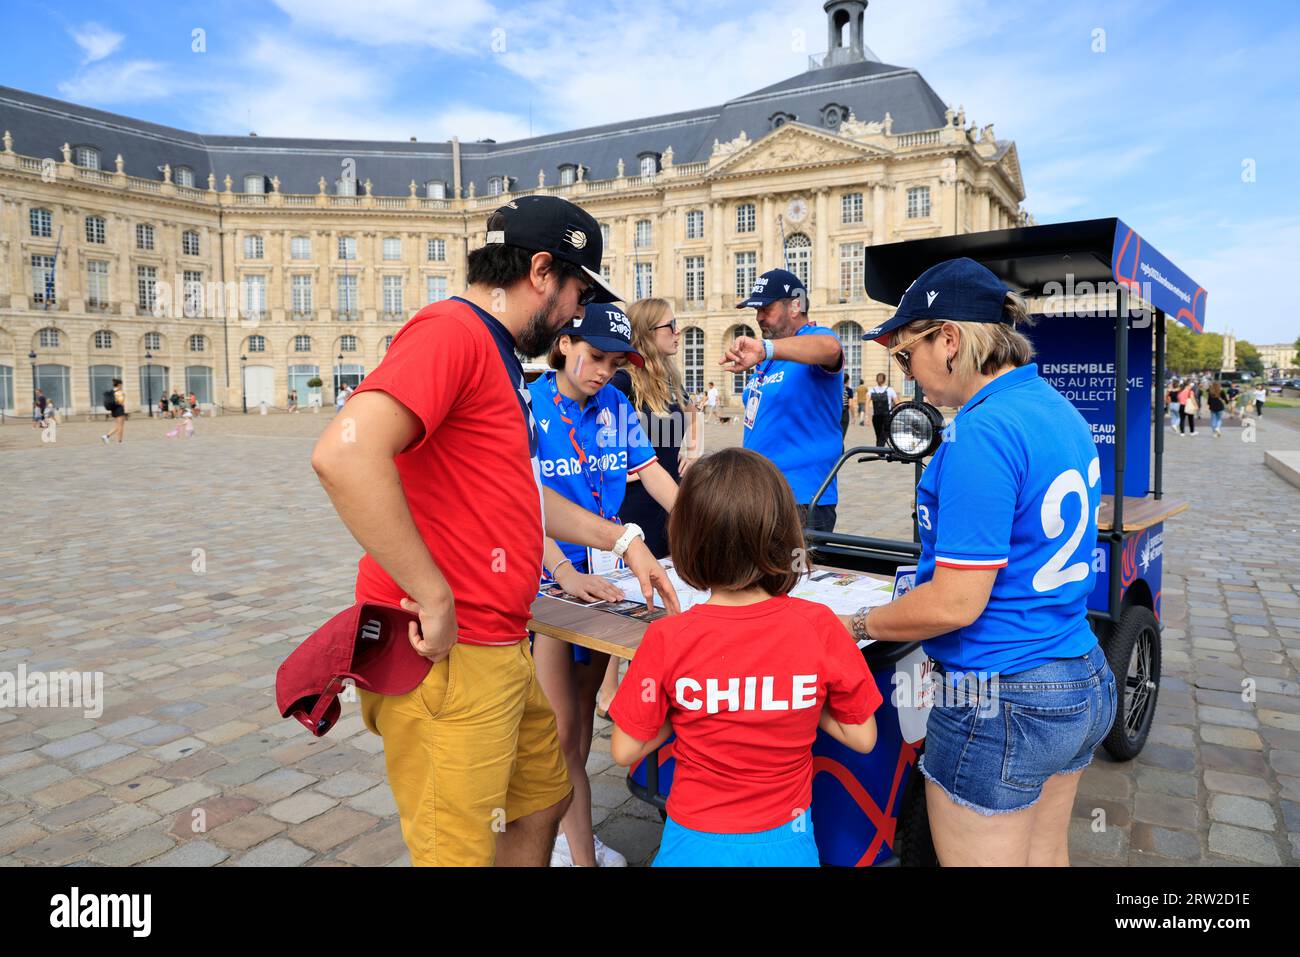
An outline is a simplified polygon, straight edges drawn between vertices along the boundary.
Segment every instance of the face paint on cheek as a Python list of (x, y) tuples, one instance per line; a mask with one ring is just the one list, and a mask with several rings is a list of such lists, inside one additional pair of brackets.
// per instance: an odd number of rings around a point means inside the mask
[(573, 370), (573, 375), (575, 380), (580, 377), (584, 363), (585, 355), (579, 352)]

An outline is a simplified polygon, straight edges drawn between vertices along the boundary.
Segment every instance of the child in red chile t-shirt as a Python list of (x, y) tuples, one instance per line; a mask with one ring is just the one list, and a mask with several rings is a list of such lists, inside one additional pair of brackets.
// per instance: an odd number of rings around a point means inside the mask
[(668, 526), (669, 547), (679, 576), (693, 587), (712, 590), (710, 599), (686, 612), (654, 622), (648, 628), (608, 713), (614, 722), (612, 757), (626, 767), (650, 754), (675, 730), (676, 769), (667, 807), (668, 815), (655, 866), (817, 866), (819, 861), (809, 809), (813, 775), (812, 745), (819, 727), (856, 752), (869, 752), (877, 741), (874, 714), (883, 699), (854, 639), (828, 607), (791, 597), (804, 542), (793, 495), (783, 476), (769, 460), (751, 451), (732, 447), (700, 459), (684, 477)]

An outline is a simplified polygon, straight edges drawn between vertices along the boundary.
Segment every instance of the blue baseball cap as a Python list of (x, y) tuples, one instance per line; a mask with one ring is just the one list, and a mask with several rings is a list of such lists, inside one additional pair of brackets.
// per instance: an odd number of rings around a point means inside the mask
[(921, 274), (906, 290), (894, 315), (883, 323), (863, 334), (863, 339), (881, 342), (899, 328), (919, 320), (937, 319), (958, 322), (1005, 323), (1004, 304), (1009, 289), (992, 271), (971, 259), (963, 257), (938, 263)]
[(586, 306), (582, 317), (572, 321), (558, 332), (557, 337), (565, 335), (579, 336), (595, 348), (604, 352), (624, 352), (628, 362), (640, 368), (644, 366), (643, 358), (633, 349), (631, 321), (620, 307), (612, 304), (593, 303)]
[(786, 299), (807, 298), (806, 288), (797, 275), (785, 269), (771, 269), (757, 278), (749, 296), (745, 301), (737, 304), (736, 308), (760, 308), (774, 302)]

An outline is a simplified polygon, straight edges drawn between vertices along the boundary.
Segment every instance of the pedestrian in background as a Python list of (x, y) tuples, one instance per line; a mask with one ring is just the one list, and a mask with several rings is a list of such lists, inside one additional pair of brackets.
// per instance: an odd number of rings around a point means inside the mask
[(1181, 388), (1179, 380), (1175, 379), (1170, 384), (1167, 394), (1167, 400), (1169, 419), (1171, 428), (1175, 433), (1179, 433), (1180, 419), (1180, 404), (1179, 395)]
[(1219, 382), (1215, 381), (1209, 386), (1207, 404), (1209, 412), (1212, 435), (1217, 438), (1221, 436), (1221, 425), (1226, 405), (1222, 388)]
[(1180, 434), (1184, 432), (1185, 428), (1189, 430), (1191, 435), (1196, 436), (1195, 418), (1198, 407), (1195, 391), (1194, 383), (1190, 380), (1184, 384), (1178, 395), (1180, 406), (1180, 419), (1179, 430)]

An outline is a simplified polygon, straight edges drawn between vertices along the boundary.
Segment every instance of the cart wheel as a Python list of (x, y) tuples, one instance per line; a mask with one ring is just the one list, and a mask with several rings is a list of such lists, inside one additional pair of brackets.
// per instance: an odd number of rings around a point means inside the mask
[(894, 850), (902, 865), (906, 867), (938, 867), (938, 862), (929, 826), (924, 783), (924, 777), (914, 765), (910, 774), (907, 788), (899, 811)]
[(1116, 760), (1127, 761), (1135, 757), (1143, 748), (1155, 715), (1161, 669), (1161, 651), (1158, 621), (1148, 608), (1136, 605), (1124, 610), (1118, 623), (1102, 646), (1117, 682), (1117, 706), (1114, 724), (1104, 743), (1106, 751)]

